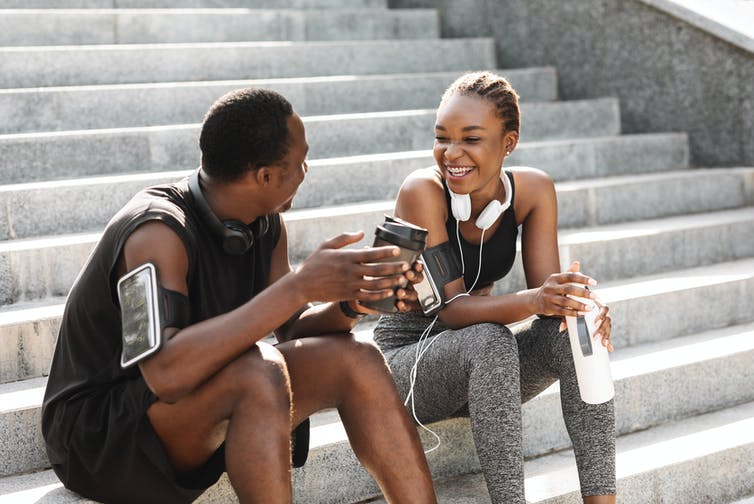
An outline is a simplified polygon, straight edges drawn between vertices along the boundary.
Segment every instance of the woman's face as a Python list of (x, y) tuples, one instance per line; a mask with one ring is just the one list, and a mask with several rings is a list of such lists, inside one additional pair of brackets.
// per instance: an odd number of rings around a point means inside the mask
[(497, 191), (497, 184), (489, 184), (493, 180), (499, 179), (502, 163), (506, 154), (505, 140), (510, 142), (508, 136), (516, 134), (509, 131), (507, 136), (503, 130), (502, 120), (497, 117), (494, 105), (482, 98), (475, 96), (456, 95), (452, 96), (440, 106), (437, 112), (435, 128), (434, 157), (436, 162), (452, 191), (461, 194), (469, 194), (489, 186)]

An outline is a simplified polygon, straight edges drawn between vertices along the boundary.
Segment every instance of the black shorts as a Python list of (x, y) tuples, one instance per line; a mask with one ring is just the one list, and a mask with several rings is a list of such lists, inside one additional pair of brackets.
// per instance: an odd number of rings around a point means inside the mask
[(141, 378), (118, 383), (105, 393), (71, 401), (56, 406), (52, 423), (46, 434), (48, 454), (54, 470), (66, 487), (84, 496), (107, 503), (180, 503), (193, 501), (207, 488), (214, 484), (225, 470), (223, 444), (210, 458), (204, 466), (190, 473), (178, 473), (170, 462), (163, 446), (147, 417), (146, 411), (157, 399)]

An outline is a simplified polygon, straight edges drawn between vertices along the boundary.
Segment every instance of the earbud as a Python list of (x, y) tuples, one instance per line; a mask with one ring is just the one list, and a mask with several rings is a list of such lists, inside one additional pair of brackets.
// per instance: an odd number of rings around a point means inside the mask
[[(505, 201), (492, 200), (481, 212), (475, 222), (476, 227), (483, 230), (487, 230), (510, 206), (512, 198), (512, 193), (508, 176), (501, 172), (501, 178), (504, 186), (505, 194)], [(465, 221), (469, 220), (471, 213), (471, 200), (469, 194), (457, 194), (449, 190), (451, 197), (451, 211), (454, 217), (458, 221)]]
[(199, 168), (189, 178), (189, 189), (195, 203), (198, 212), (207, 226), (221, 241), (223, 249), (226, 253), (233, 255), (241, 255), (250, 249), (253, 245), (255, 238), (264, 235), (270, 228), (269, 216), (265, 215), (260, 217), (250, 226), (238, 220), (230, 219), (221, 221), (210, 208), (203, 195), (199, 182)]

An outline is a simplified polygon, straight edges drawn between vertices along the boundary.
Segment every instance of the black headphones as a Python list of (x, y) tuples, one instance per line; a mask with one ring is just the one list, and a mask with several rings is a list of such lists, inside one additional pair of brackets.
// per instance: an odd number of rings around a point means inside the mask
[(248, 225), (238, 220), (231, 219), (220, 221), (210, 208), (203, 195), (199, 182), (199, 168), (189, 176), (189, 189), (198, 211), (205, 223), (221, 241), (223, 250), (228, 254), (237, 255), (243, 254), (253, 246), (255, 240), (267, 233), (270, 227), (270, 220), (268, 215), (264, 215), (256, 219), (252, 224)]

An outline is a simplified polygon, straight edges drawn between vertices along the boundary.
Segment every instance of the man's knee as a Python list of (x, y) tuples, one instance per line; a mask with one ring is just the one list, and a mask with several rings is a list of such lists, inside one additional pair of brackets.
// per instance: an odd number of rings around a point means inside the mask
[(278, 406), (288, 408), (290, 404), (290, 381), (286, 364), (283, 355), (273, 346), (263, 343), (258, 343), (255, 347), (239, 357), (223, 369), (221, 373), (223, 379), (239, 401), (253, 401), (259, 404), (266, 403), (270, 406)]
[(336, 350), (341, 358), (339, 360), (343, 366), (343, 371), (356, 378), (374, 373), (389, 373), (389, 369), (382, 353), (378, 346), (372, 340), (352, 338), (338, 338), (336, 345), (340, 347)]

